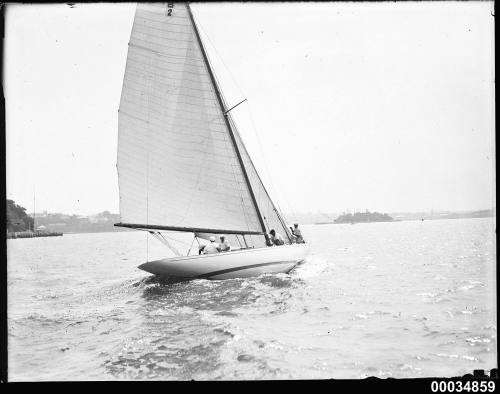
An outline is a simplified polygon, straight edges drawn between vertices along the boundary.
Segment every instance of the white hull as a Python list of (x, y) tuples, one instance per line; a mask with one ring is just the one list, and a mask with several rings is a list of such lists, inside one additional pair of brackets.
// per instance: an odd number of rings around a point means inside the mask
[(156, 275), (186, 278), (225, 279), (240, 278), (257, 276), (266, 273), (287, 273), (304, 260), (310, 251), (306, 244), (294, 244), (279, 246), (239, 250), (214, 254), (171, 258), (164, 259), (148, 262), (138, 267), (143, 270)]

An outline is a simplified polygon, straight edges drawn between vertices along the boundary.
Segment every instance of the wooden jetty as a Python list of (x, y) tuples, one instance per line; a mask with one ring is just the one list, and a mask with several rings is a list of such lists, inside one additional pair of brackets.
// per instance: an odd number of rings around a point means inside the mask
[(64, 234), (61, 232), (35, 231), (35, 232), (32, 231), (23, 231), (19, 232), (7, 232), (7, 239), (27, 238), (42, 237), (58, 236), (62, 236)]

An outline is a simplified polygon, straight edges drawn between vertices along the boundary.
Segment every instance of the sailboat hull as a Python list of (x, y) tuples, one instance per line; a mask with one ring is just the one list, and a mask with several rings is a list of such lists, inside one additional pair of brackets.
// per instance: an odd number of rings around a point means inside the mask
[(149, 273), (161, 276), (170, 276), (183, 278), (227, 279), (252, 277), (267, 273), (285, 273), (289, 272), (306, 258), (309, 252), (308, 244), (296, 244), (279, 246), (239, 250), (215, 254), (169, 258), (148, 262), (137, 267)]

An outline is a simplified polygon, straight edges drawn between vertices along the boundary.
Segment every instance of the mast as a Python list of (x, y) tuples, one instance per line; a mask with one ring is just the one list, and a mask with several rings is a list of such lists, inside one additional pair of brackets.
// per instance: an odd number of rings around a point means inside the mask
[(235, 139), (233, 131), (228, 118), (228, 114), (224, 106), (223, 100), (209, 62), (195, 22), (191, 11), (189, 3), (186, 3), (187, 8), (191, 22), (193, 26), (203, 57), (205, 63), (215, 90), (216, 94), (227, 128), (241, 168), (253, 203), (256, 210), (259, 221), (267, 243), (269, 243), (269, 239), (264, 221), (252, 188), (239, 150)]
[(36, 228), (36, 215), (35, 198), (35, 193), (34, 191), (33, 202), (33, 220), (34, 218), (33, 232), (35, 232)]

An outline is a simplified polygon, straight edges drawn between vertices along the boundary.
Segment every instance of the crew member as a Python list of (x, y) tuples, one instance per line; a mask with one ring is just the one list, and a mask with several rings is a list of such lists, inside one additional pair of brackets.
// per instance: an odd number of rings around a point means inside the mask
[(270, 240), (273, 245), (278, 245), (276, 246), (284, 245), (283, 237), (278, 233), (277, 234), (273, 228), (270, 232)]
[(298, 227), (298, 225), (296, 222), (294, 225), (294, 230), (293, 228), (292, 233), (294, 236), (297, 244), (298, 243), (305, 243), (305, 242), (302, 236), (301, 231)]
[(226, 252), (231, 251), (231, 246), (224, 235), (221, 235), (220, 238), (220, 242), (219, 247), (221, 252)]
[(215, 238), (214, 236), (210, 236), (209, 241), (210, 239), (210, 243), (206, 245), (204, 249), (203, 250), (203, 254), (214, 254), (220, 252), (220, 250), (219, 245), (215, 242)]

